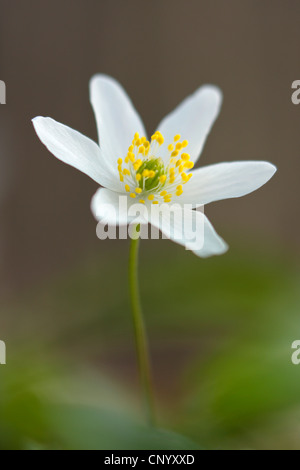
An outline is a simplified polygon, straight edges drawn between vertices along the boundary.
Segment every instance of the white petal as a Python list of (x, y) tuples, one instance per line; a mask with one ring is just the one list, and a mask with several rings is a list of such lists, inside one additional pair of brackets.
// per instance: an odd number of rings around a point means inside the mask
[(178, 200), (181, 204), (190, 203), (195, 206), (204, 204), (223, 199), (240, 197), (252, 192), (263, 185), (273, 176), (276, 171), (276, 167), (270, 163), (262, 161), (246, 161), (242, 162), (236, 162), (216, 164), (194, 170), (191, 180), (184, 186), (184, 191)]
[(159, 125), (157, 129), (161, 132), (165, 139), (161, 152), (164, 154), (168, 144), (172, 143), (173, 139), (176, 134), (180, 134), (182, 139), (189, 142), (186, 152), (190, 154), (191, 160), (195, 162), (199, 157), (204, 145), (207, 136), (220, 110), (222, 99), (221, 91), (217, 87), (210, 85), (205, 85), (198, 89), (195, 93), (184, 100), (175, 110), (165, 117)]
[[(226, 242), (218, 235), (210, 222), (204, 214), (204, 243), (202, 248), (198, 250), (192, 250), (196, 255), (200, 257), (205, 258), (209, 257), (213, 255), (220, 255), (226, 253), (228, 250), (228, 246)], [(198, 211), (195, 212), (199, 213)]]
[(105, 157), (109, 160), (113, 168), (117, 169), (117, 159), (125, 157), (135, 133), (139, 132), (141, 136), (146, 136), (143, 123), (139, 115), (135, 109), (128, 95), (118, 82), (109, 76), (100, 74), (94, 76), (90, 82), (90, 100), (93, 107), (97, 123), (98, 132), (100, 147)]
[[(129, 198), (127, 194), (114, 192), (104, 188), (99, 188), (93, 197), (91, 203), (91, 209), (96, 220), (113, 225), (126, 225), (134, 221), (136, 223), (147, 223), (147, 217), (145, 217), (146, 208), (143, 204), (139, 204), (137, 200)], [(139, 217), (142, 212), (143, 217)]]
[(170, 218), (168, 211), (163, 211), (155, 213), (152, 212), (149, 220), (151, 224), (160, 230), (169, 239), (184, 246), (188, 250), (193, 251), (197, 256), (205, 258), (214, 255), (219, 255), (224, 253), (227, 251), (228, 247), (222, 238), (217, 234), (207, 218), (203, 213), (198, 211), (185, 209), (184, 211), (180, 208), (174, 211), (174, 215)]
[(65, 163), (74, 167), (84, 173), (101, 185), (117, 190), (121, 187), (118, 180), (107, 166), (102, 156), (99, 146), (90, 139), (78, 132), (48, 117), (42, 117), (40, 116), (33, 119), (33, 125), (38, 136), (43, 143), (53, 155)]

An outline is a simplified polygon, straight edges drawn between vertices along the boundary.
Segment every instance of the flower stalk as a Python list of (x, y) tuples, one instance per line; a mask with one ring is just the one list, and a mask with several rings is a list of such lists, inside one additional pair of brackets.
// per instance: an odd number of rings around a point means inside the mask
[(138, 258), (140, 237), (136, 238), (137, 239), (132, 238), (130, 247), (129, 266), (129, 283), (131, 304), (135, 338), (137, 358), (139, 370), (140, 380), (143, 392), (143, 398), (146, 417), (149, 425), (154, 427), (155, 421), (153, 391), (150, 362), (147, 340), (146, 332), (139, 294), (138, 269)]

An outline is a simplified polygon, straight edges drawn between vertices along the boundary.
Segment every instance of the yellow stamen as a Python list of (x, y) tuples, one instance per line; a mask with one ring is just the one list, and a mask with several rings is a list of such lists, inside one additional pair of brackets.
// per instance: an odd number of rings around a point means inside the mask
[(131, 198), (135, 198), (136, 196), (136, 194), (132, 193), (130, 195)]
[(178, 134), (174, 136), (174, 142), (180, 141), (179, 140), (181, 136), (180, 135), (180, 134)]
[(154, 197), (153, 193), (152, 195), (151, 193), (148, 197), (148, 200), (153, 201)]
[(188, 177), (186, 173), (184, 172), (182, 172), (181, 177), (182, 175), (182, 179), (185, 183), (186, 182), (188, 181)]
[(142, 193), (142, 189), (138, 187), (135, 189), (135, 192), (139, 194)]
[(127, 183), (125, 186), (125, 188), (126, 192), (130, 192), (130, 187)]

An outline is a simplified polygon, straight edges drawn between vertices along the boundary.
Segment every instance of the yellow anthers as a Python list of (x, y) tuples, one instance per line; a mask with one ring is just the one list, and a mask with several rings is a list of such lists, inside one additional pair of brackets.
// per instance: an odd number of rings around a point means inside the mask
[(157, 138), (157, 143), (158, 141), (159, 145), (162, 145), (164, 143), (164, 139), (162, 135), (160, 134)]
[[(193, 168), (194, 164), (190, 159), (190, 155), (186, 153), (181, 153), (188, 144), (187, 140), (180, 141), (181, 137), (179, 134), (175, 135), (173, 141), (167, 147), (169, 154), (169, 161), (165, 163), (160, 154), (159, 148), (164, 142), (164, 138), (160, 131), (157, 131), (152, 135), (150, 143), (144, 135), (140, 137), (139, 133), (135, 133), (133, 140), (124, 159), (118, 157), (117, 162), (120, 181), (124, 183), (125, 190), (130, 198), (140, 197), (139, 202), (145, 204), (146, 198), (154, 204), (158, 204), (162, 201), (169, 204), (174, 196), (180, 196), (183, 192), (183, 185), (188, 182), (193, 175), (185, 173), (185, 169), (189, 170)], [(125, 163), (127, 167), (123, 168)]]
[(137, 171), (140, 167), (142, 164), (142, 160), (140, 159), (138, 159), (133, 165), (134, 170)]
[(187, 175), (184, 171), (181, 175), (182, 179), (184, 183), (188, 182), (192, 176), (192, 174)]
[(128, 156), (128, 157), (132, 163), (135, 161), (135, 156), (133, 152), (129, 152), (127, 156)]
[(161, 145), (164, 143), (164, 139), (162, 135), (159, 131), (156, 131), (151, 137), (152, 140), (156, 140), (160, 146)]
[(182, 185), (178, 185), (176, 189), (176, 196), (179, 196), (183, 193), (183, 189)]

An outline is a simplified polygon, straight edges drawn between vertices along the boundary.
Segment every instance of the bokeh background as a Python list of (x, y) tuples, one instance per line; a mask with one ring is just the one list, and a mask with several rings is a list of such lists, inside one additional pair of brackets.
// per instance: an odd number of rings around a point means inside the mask
[[(26, 0), (0, 0), (0, 78), (7, 84), (7, 104), (0, 107), (0, 307), (0, 338), (7, 343), (7, 366), (0, 366), (0, 448), (143, 449), (211, 448), (300, 449), (300, 368), (291, 363), (291, 342), (300, 338), (299, 245), (299, 133), (300, 107), (291, 103), (291, 83), (299, 78), (300, 2), (296, 0), (184, 0)], [(216, 203), (205, 209), (215, 227), (230, 245), (230, 251), (223, 257), (203, 261), (167, 240), (142, 242), (140, 280), (154, 370), (160, 431), (148, 430), (143, 424), (127, 288), (128, 242), (97, 240), (95, 232), (96, 224), (89, 210), (90, 200), (97, 187), (92, 180), (53, 158), (35, 136), (30, 119), (37, 115), (47, 115), (96, 139), (96, 128), (88, 97), (88, 80), (96, 72), (111, 74), (123, 84), (144, 119), (149, 134), (164, 115), (204, 82), (218, 84), (224, 92), (224, 105), (201, 156), (201, 165), (234, 160), (268, 160), (278, 165), (278, 173), (264, 188), (244, 198)]]

